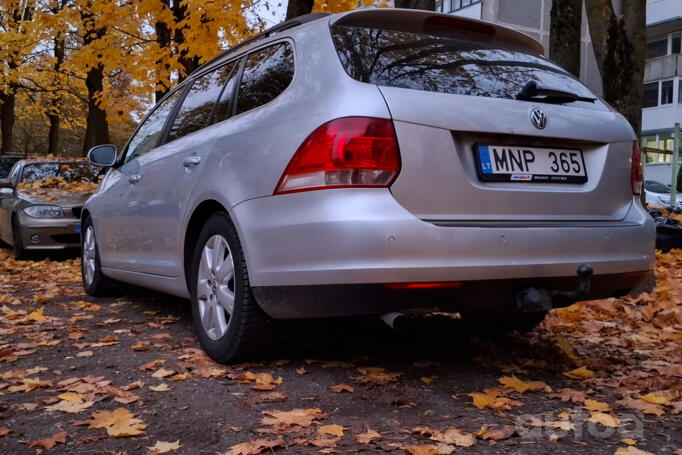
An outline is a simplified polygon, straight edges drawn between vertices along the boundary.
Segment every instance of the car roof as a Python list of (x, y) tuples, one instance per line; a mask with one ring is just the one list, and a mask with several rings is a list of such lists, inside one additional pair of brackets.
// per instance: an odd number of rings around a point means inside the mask
[[(449, 14), (430, 11), (420, 10), (389, 8), (370, 8), (335, 14), (323, 13), (313, 13), (291, 19), (270, 28), (226, 50), (200, 66), (190, 74), (186, 81), (193, 80), (192, 76), (202, 73), (210, 69), (221, 65), (232, 58), (239, 55), (264, 42), (272, 41), (283, 36), (288, 36), (299, 28), (321, 20), (327, 18), (330, 25), (384, 26), (391, 29), (422, 30), (426, 28), (459, 31), (479, 36), (482, 40), (501, 42), (522, 48), (540, 54), (544, 54), (544, 46), (530, 36), (506, 27), (478, 20), (453, 16)], [(185, 84), (181, 83), (178, 87)]]

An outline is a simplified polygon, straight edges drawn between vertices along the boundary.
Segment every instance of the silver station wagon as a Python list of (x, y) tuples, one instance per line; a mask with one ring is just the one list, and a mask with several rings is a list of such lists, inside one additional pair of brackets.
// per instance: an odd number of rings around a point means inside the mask
[(191, 299), (200, 344), (212, 358), (226, 363), (254, 355), (266, 345), (272, 319), (283, 319), (458, 310), (465, 318), (482, 316), (533, 325), (551, 308), (627, 293), (651, 271), (654, 258), (654, 224), (639, 202), (642, 180), (641, 161), (635, 135), (627, 121), (561, 68), (543, 57), (543, 48), (529, 37), (503, 27), (426, 11), (372, 9), (333, 15), (309, 15), (281, 24), (235, 47), (201, 67), (159, 102), (119, 154), (112, 145), (97, 146), (88, 153), (93, 163), (111, 168), (82, 211), (82, 266), (84, 287), (90, 295), (100, 295), (115, 279)]

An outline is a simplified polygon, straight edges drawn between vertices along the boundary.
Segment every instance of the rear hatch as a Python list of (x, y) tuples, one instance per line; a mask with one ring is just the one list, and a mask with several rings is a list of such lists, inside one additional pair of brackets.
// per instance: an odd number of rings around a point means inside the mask
[(424, 13), (399, 12), (346, 15), (332, 25), (332, 36), (342, 64), (350, 76), (360, 81), (378, 85), (391, 112), (400, 146), (402, 170), (391, 190), (397, 201), (421, 219), (433, 221), (611, 221), (624, 219), (632, 203), (630, 172), (633, 132), (622, 116), (613, 112), (578, 81), (541, 55), (541, 47), (529, 38), (511, 31), (477, 22)]

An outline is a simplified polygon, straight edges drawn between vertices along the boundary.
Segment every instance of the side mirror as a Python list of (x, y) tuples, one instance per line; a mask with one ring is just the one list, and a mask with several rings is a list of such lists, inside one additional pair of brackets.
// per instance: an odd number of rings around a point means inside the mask
[(12, 186), (11, 183), (9, 179), (0, 179), (0, 189), (5, 189), (10, 188), (11, 190)]
[(94, 147), (90, 149), (87, 155), (88, 160), (93, 164), (98, 166), (109, 167), (113, 166), (116, 162), (117, 156), (117, 149), (114, 145), (110, 144), (102, 144)]

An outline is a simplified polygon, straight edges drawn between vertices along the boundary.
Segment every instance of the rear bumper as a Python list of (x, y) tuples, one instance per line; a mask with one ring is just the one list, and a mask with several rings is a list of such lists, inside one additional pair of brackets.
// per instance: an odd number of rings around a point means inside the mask
[(80, 247), (80, 235), (78, 231), (79, 219), (73, 218), (37, 219), (21, 214), (19, 217), (19, 225), (24, 248), (27, 250), (60, 250), (70, 248), (76, 248)]
[[(318, 318), (381, 314), (392, 312), (419, 313), (440, 311), (447, 312), (459, 312), (466, 315), (508, 314), (521, 312), (515, 295), (530, 287), (568, 291), (574, 290), (578, 281), (573, 277), (470, 281), (462, 282), (460, 287), (437, 289), (393, 289), (389, 286), (376, 284), (292, 286), (266, 286), (253, 288), (257, 302), (268, 315), (277, 319)], [(598, 299), (625, 295), (651, 272), (645, 271), (636, 273), (601, 275), (593, 277), (589, 293), (583, 300)]]
[(590, 264), (594, 270), (595, 277), (650, 270), (655, 259), (654, 252), (655, 227), (653, 221), (639, 204), (634, 203), (622, 221), (570, 224), (539, 223), (522, 225), (491, 223), (472, 225), (440, 225), (418, 219), (399, 204), (387, 189), (337, 189), (297, 193), (249, 200), (234, 207), (233, 215), (244, 246), (252, 287), (271, 287), (457, 281), (481, 281), (574, 277), (578, 264)]

